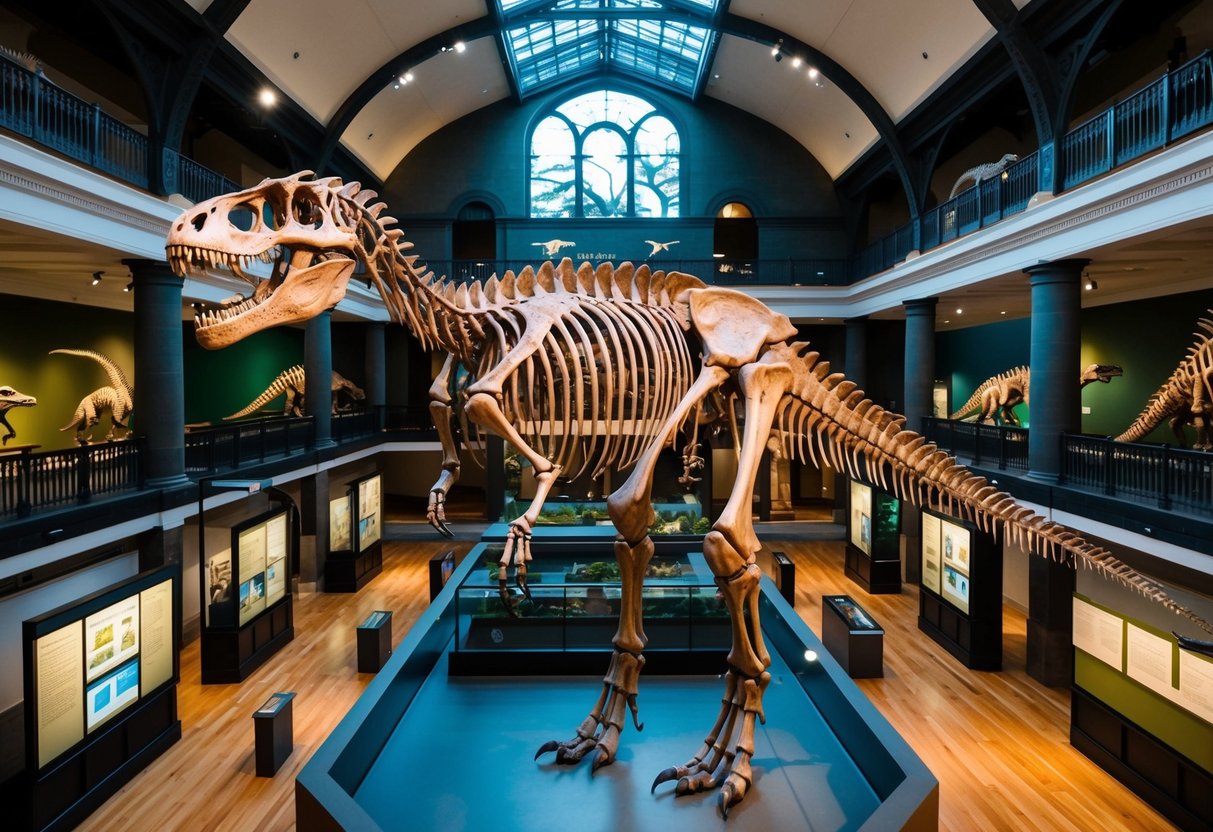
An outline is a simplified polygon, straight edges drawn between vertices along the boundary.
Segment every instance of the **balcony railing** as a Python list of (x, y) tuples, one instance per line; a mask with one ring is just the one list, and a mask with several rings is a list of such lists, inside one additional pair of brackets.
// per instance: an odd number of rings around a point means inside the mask
[[(1154, 151), (1213, 123), (1213, 53), (1206, 51), (1102, 113), (1068, 131), (1059, 142), (1058, 153), (1062, 174), (1061, 189), (1069, 190)], [(1038, 151), (1008, 167), (1000, 176), (982, 182), (921, 215), (920, 251), (929, 250), (1025, 210), (1032, 195), (1041, 189), (1038, 179), (1039, 155)], [(895, 266), (912, 250), (913, 227), (911, 223), (874, 242), (853, 258), (851, 274), (856, 280)]]
[[(33, 72), (5, 57), (0, 55), (0, 126), (140, 188), (149, 188), (149, 171), (161, 162), (146, 136), (103, 111), (98, 104), (85, 101), (59, 87), (41, 75)], [(239, 189), (236, 183), (171, 150), (167, 155), (177, 163), (165, 174), (168, 180), (175, 178), (183, 195), (194, 201)]]
[(1063, 438), (1061, 483), (1088, 489), (1135, 502), (1155, 505), (1160, 509), (1204, 516), (1213, 516), (1213, 454), (1156, 445), (1118, 442), (1109, 439), (1065, 434)]
[[(849, 277), (848, 272), (849, 267), (847, 259), (763, 259), (743, 260), (721, 259), (663, 259), (647, 263), (652, 270), (677, 271), (693, 275), (711, 284), (729, 286), (784, 285), (847, 285)], [(528, 267), (534, 267), (545, 259), (558, 261), (565, 255), (559, 254), (551, 258), (539, 256), (529, 260), (428, 260), (426, 266), (439, 275), (451, 276), (460, 281), (484, 280), (495, 273), (499, 278), (507, 269), (517, 273)], [(643, 261), (633, 260), (633, 264), (639, 267)]]
[(141, 461), (142, 440), (133, 439), (61, 450), (32, 453), (25, 452), (0, 455), (0, 518), (26, 517), (34, 511), (60, 508), (87, 502), (94, 498), (142, 488), (144, 477)]
[(971, 460), (974, 465), (995, 466), (1000, 470), (1017, 470), (1026, 471), (1028, 467), (1028, 430), (1020, 428), (926, 417), (924, 421), (924, 434), (928, 440), (953, 453)]

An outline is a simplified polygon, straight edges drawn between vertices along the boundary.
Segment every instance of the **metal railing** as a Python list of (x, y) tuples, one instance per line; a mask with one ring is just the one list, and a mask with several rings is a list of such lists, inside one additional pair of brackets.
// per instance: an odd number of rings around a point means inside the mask
[(1098, 491), (1104, 494), (1156, 506), (1161, 509), (1205, 516), (1213, 515), (1213, 454), (1158, 445), (1117, 442), (1111, 439), (1065, 434), (1062, 438), (1062, 468), (1060, 480), (1063, 484)]
[(64, 507), (86, 502), (95, 497), (143, 488), (144, 477), (141, 461), (142, 440), (138, 438), (61, 450), (31, 453), (27, 452), (0, 455), (0, 517), (26, 517), (34, 511)]
[[(159, 154), (154, 152), (147, 136), (101, 110), (100, 104), (87, 102), (61, 88), (42, 75), (29, 70), (5, 56), (0, 56), (0, 126), (140, 188), (149, 188), (151, 166), (162, 164)], [(173, 151), (168, 151), (168, 157), (176, 159), (176, 168), (166, 173), (174, 173), (182, 194), (195, 202), (240, 188), (236, 183)], [(166, 181), (175, 178), (166, 174)]]
[(923, 432), (927, 439), (954, 454), (971, 460), (974, 465), (996, 466), (1000, 470), (1028, 470), (1028, 433), (1027, 429), (997, 425), (979, 424), (971, 422), (925, 417), (923, 421)]
[(188, 432), (185, 437), (185, 468), (187, 474), (201, 474), (233, 469), (244, 465), (258, 463), (302, 452), (312, 447), (314, 430), (311, 417), (278, 417), (257, 419), (204, 428)]
[[(1213, 124), (1213, 53), (1207, 50), (1184, 65), (1168, 73), (1102, 113), (1068, 131), (1058, 143), (1058, 162), (1062, 168), (1061, 188), (1066, 191), (1168, 145), (1182, 137)], [(1032, 195), (1041, 189), (1038, 179), (1039, 155), (1038, 151), (1011, 165), (998, 177), (984, 181), (922, 214), (920, 251), (926, 251), (1025, 210)], [(897, 265), (913, 249), (905, 240), (914, 236), (912, 223), (871, 244), (853, 257), (852, 279), (861, 279)]]
[[(647, 262), (651, 270), (677, 271), (693, 275), (711, 284), (729, 286), (764, 285), (847, 285), (849, 278), (849, 261), (845, 259), (765, 259), (743, 260), (719, 259), (663, 259)], [(482, 281), (495, 274), (500, 277), (508, 270), (517, 273), (528, 267), (533, 268), (547, 259), (559, 260), (568, 253), (549, 258), (541, 254), (530, 260), (428, 260), (424, 265), (437, 274), (452, 277), (460, 282)], [(642, 261), (632, 261), (638, 268)]]

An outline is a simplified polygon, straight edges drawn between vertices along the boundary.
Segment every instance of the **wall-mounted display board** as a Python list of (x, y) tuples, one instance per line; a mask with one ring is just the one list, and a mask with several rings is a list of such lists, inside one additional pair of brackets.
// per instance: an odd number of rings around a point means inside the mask
[(281, 507), (228, 527), (212, 527), (206, 530), (208, 538), (226, 542), (214, 550), (208, 545), (205, 560), (202, 603), (206, 614), (202, 630), (201, 652), (203, 684), (240, 682), (293, 637), (293, 615), (288, 587), (291, 537), (288, 510)]
[[(356, 592), (382, 571), (382, 516), (381, 475), (376, 473), (349, 483), (347, 493), (330, 501), (330, 550), (325, 563), (325, 590), (331, 592)], [(337, 540), (335, 521), (343, 520), (342, 540)], [(333, 549), (334, 542), (345, 543), (344, 549)]]
[(850, 578), (872, 594), (900, 593), (901, 588), (900, 525), (900, 501), (889, 494), (853, 478), (849, 486), (848, 535), (845, 558), (845, 571)]
[(179, 678), (180, 568), (175, 565), (149, 571), (23, 623), (26, 766), (29, 827), (39, 829), (70, 829), (181, 736), (176, 707), (176, 684)]
[(921, 522), (921, 582), (919, 627), (971, 669), (1001, 670), (1002, 658), (1002, 552), (995, 536), (981, 531), (976, 525), (930, 510), (923, 510)]
[(1071, 714), (1070, 742), (1183, 829), (1213, 829), (1213, 659), (1180, 649), (1174, 635), (1075, 592), (1073, 599), (1073, 638), (1075, 666)]

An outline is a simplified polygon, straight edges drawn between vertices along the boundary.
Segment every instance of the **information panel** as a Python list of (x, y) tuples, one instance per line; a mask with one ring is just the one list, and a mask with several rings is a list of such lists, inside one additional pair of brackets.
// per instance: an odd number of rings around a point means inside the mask
[(116, 666), (134, 657), (138, 653), (139, 603), (135, 595), (86, 618), (84, 622), (87, 666), (87, 681), (92, 681)]
[(931, 514), (923, 513), (922, 518), (922, 585), (937, 594), (941, 593), (942, 570), (940, 544), (941, 538), (940, 519)]
[(284, 596), (286, 587), (288, 518), (286, 512), (269, 519), (266, 524), (266, 562), (265, 585), (265, 606), (273, 605)]
[(871, 556), (872, 542), (872, 487), (853, 479), (850, 482), (850, 527), (849, 532), (851, 543), (861, 550), (865, 555)]
[(1076, 596), (1073, 601), (1073, 645), (1118, 670), (1123, 672), (1124, 633), (1125, 623), (1122, 618)]
[(239, 565), (239, 597), (238, 620), (242, 626), (266, 608), (266, 577), (267, 523), (261, 523), (239, 533), (237, 561)]
[(141, 644), (140, 648), (141, 670), (140, 689), (143, 696), (168, 681), (172, 679), (174, 650), (173, 639), (173, 586), (171, 580), (166, 580), (141, 592), (139, 596)]
[(350, 496), (346, 494), (329, 501), (329, 552), (348, 551), (352, 548), (350, 506)]
[(139, 697), (139, 661), (136, 659), (89, 685), (86, 696), (86, 728), (90, 731), (107, 721), (137, 701)]
[(380, 539), (381, 535), (381, 508), (380, 475), (375, 475), (359, 482), (357, 491), (358, 507), (358, 537), (359, 551), (364, 551)]
[(970, 607), (970, 590), (972, 535), (969, 529), (953, 521), (924, 512), (922, 516), (922, 559), (923, 571), (922, 584), (943, 598), (963, 613), (968, 614)]
[(77, 621), (36, 640), (34, 648), (34, 659), (37, 736), (37, 759), (40, 768), (80, 741), (84, 735), (84, 693), (81, 681), (84, 671), (83, 622)]

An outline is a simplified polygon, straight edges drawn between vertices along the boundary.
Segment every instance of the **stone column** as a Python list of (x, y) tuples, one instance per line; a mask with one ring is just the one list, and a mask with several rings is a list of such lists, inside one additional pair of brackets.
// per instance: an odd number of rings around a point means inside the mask
[(493, 523), (501, 520), (504, 513), (506, 481), (504, 467), (504, 441), (500, 436), (488, 435), (485, 442), (485, 519)]
[(1076, 584), (1076, 576), (1073, 568), (1044, 557), (1032, 555), (1028, 558), (1029, 574), (1029, 615), (1027, 623), (1026, 656), (1026, 671), (1030, 676), (1043, 684), (1053, 687), (1068, 687), (1073, 679), (1072, 612), (1072, 597)]
[(844, 374), (861, 389), (867, 390), (867, 316), (845, 320), (845, 351)]
[(365, 324), (365, 370), (367, 405), (370, 409), (383, 408), (386, 404), (386, 365), (385, 324), (376, 322)]
[(1030, 356), (1031, 380), (1029, 410), (1029, 477), (1049, 483), (1056, 483), (1061, 470), (1060, 435), (1064, 432), (1077, 432), (1080, 428), (1080, 390), (1078, 382), (1080, 367), (1080, 277), (1087, 260), (1073, 259), (1040, 264), (1025, 270), (1031, 280), (1031, 333)]
[(906, 427), (918, 432), (922, 431), (922, 418), (932, 414), (932, 406), (935, 369), (935, 325), (937, 298), (904, 301), (906, 320), (904, 366), (904, 403), (902, 411), (907, 418)]
[(324, 591), (325, 566), (329, 552), (329, 470), (325, 469), (303, 478), (301, 485), (300, 505), (301, 513), (300, 565), (299, 578), (301, 591)]
[(183, 279), (174, 275), (165, 262), (130, 258), (124, 261), (133, 275), (134, 307), (134, 416), (138, 431), (146, 440), (143, 458), (147, 485), (151, 488), (163, 488), (189, 484), (185, 473), (184, 444), (184, 386), (182, 316), (181, 311)]
[(312, 418), (314, 430), (313, 448), (317, 449), (333, 447), (336, 443), (332, 440), (331, 409), (332, 351), (331, 340), (331, 310), (326, 310), (307, 322), (305, 332), (305, 401), (306, 413)]

